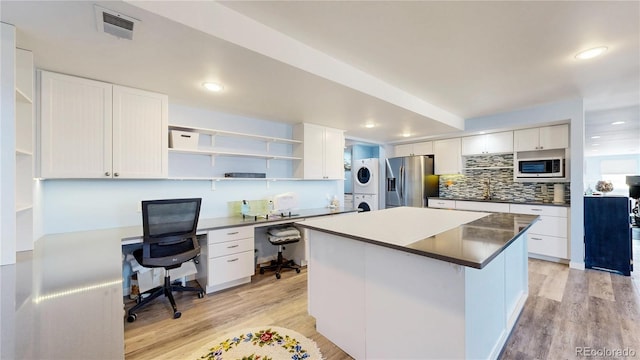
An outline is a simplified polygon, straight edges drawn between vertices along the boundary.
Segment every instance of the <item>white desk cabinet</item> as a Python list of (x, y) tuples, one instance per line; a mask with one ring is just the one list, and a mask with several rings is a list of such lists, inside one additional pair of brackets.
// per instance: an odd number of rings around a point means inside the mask
[(166, 135), (168, 114), (168, 97), (164, 95), (61, 74), (39, 71), (40, 96), (40, 176), (44, 178), (166, 178), (167, 174), (168, 139)]
[(313, 180), (316, 179), (333, 179), (338, 180), (343, 179), (344, 169), (343, 159), (344, 145), (344, 134), (342, 130), (334, 129), (316, 125), (303, 123), (295, 125), (293, 133), (295, 139), (303, 142), (294, 146), (294, 156), (302, 158), (302, 160), (297, 160), (294, 169), (294, 177)]
[(569, 130), (568, 125), (564, 124), (562, 125), (558, 125), (536, 128), (518, 130), (514, 131), (514, 145), (515, 151), (532, 151), (539, 150), (564, 149), (569, 147)]
[(201, 241), (201, 249), (200, 260), (197, 265), (198, 271), (197, 280), (207, 293), (214, 292), (234, 286), (250, 282), (251, 276), (255, 273), (254, 256), (254, 228), (250, 226), (240, 227), (208, 231), (206, 242)]

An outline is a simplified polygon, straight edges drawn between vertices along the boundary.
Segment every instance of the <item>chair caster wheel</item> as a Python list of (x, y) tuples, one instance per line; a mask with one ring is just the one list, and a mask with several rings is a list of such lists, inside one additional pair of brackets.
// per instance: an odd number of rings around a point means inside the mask
[(203, 299), (205, 294), (202, 290), (201, 292), (198, 292), (198, 298), (202, 299), (202, 297)]
[(181, 312), (177, 311), (175, 312), (174, 313), (174, 319), (177, 319), (181, 317)]
[(260, 274), (264, 274), (265, 271), (264, 268), (260, 268), (259, 272)]
[(302, 271), (298, 268), (295, 269), (296, 273), (300, 273)]
[(281, 277), (282, 276), (278, 273), (275, 274), (275, 275), (277, 279), (280, 279)]
[(129, 314), (127, 318), (127, 321), (130, 323), (134, 322), (137, 318), (137, 314), (133, 313), (135, 314)]

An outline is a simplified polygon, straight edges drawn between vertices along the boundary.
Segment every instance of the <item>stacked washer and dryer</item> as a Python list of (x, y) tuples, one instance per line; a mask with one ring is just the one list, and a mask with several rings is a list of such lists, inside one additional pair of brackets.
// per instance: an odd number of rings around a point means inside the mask
[(352, 163), (353, 183), (353, 192), (354, 206), (361, 209), (363, 211), (371, 211), (378, 210), (379, 172), (379, 159), (375, 158), (371, 158), (356, 160)]

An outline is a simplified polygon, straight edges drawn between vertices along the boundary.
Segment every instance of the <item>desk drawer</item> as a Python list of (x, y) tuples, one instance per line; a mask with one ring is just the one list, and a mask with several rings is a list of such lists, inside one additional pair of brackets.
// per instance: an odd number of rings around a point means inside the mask
[(217, 285), (254, 275), (255, 270), (254, 265), (254, 251), (246, 251), (246, 252), (209, 259), (208, 276), (208, 285), (211, 286)]
[(236, 227), (209, 231), (207, 235), (207, 240), (208, 244), (218, 243), (241, 239), (249, 238), (253, 239), (254, 235), (254, 228), (250, 226), (244, 226), (242, 227)]
[(449, 200), (433, 199), (429, 199), (428, 202), (428, 207), (432, 208), (436, 208), (455, 209), (456, 207), (456, 201), (454, 200)]
[(254, 241), (253, 237), (245, 239), (231, 241), (220, 243), (214, 243), (208, 245), (208, 257), (212, 258), (234, 254), (254, 250)]

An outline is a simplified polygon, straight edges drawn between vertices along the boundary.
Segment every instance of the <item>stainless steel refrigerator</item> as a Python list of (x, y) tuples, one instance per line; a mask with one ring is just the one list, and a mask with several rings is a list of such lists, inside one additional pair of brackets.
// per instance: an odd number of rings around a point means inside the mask
[(427, 207), (427, 197), (438, 197), (439, 193), (439, 176), (434, 174), (434, 155), (421, 155), (419, 156), (414, 156), (390, 158), (386, 159), (386, 208), (402, 206), (423, 207)]

